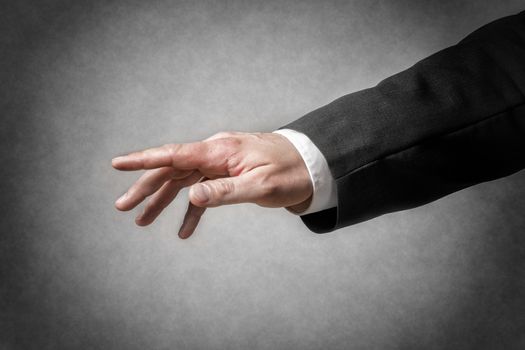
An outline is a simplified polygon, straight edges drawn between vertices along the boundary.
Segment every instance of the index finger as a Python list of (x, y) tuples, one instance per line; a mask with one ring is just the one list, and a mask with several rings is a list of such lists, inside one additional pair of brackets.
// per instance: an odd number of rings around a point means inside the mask
[(117, 169), (126, 171), (158, 168), (167, 166), (185, 170), (200, 168), (209, 157), (209, 145), (203, 142), (194, 142), (196, 143), (178, 144), (168, 144), (160, 147), (152, 148), (137, 152), (134, 152), (124, 156), (117, 157), (112, 160), (112, 166)]

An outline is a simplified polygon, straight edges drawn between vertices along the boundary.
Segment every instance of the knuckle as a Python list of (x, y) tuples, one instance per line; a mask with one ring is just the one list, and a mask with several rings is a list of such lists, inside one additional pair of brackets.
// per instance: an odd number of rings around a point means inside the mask
[(233, 133), (228, 131), (222, 131), (217, 133), (212, 136), (214, 138), (225, 138), (233, 136)]
[(223, 179), (217, 179), (216, 182), (216, 186), (214, 186), (215, 194), (216, 192), (217, 197), (221, 198), (230, 194), (234, 192), (234, 184), (232, 181), (228, 181)]
[(172, 158), (173, 158), (176, 152), (179, 150), (180, 146), (181, 145), (175, 144), (166, 144), (161, 147), (163, 149), (164, 149), (171, 159)]
[(221, 158), (226, 160), (230, 158), (235, 154), (238, 153), (241, 147), (242, 141), (239, 137), (228, 137), (215, 140), (213, 144), (210, 144), (210, 150), (216, 157)]
[(129, 198), (137, 198), (142, 199), (140, 198), (145, 198), (146, 196), (144, 192), (141, 187), (139, 187), (133, 186), (135, 187), (131, 187), (128, 191), (128, 194)]
[(250, 137), (257, 140), (262, 140), (264, 137), (264, 133), (258, 132), (248, 133), (249, 137)]
[(234, 149), (241, 145), (242, 142), (241, 139), (236, 137), (231, 136), (229, 137), (228, 137), (221, 139), (223, 144), (225, 147)]
[(160, 147), (167, 150), (172, 150), (170, 149), (174, 148), (175, 144), (169, 143), (170, 144), (165, 144)]

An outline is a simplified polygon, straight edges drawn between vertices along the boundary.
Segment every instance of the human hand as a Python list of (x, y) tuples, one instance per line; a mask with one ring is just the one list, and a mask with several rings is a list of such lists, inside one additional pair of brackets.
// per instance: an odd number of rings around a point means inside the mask
[(111, 165), (116, 169), (126, 171), (148, 169), (115, 204), (116, 208), (123, 211), (131, 210), (151, 195), (143, 211), (134, 221), (141, 226), (150, 225), (174, 199), (182, 188), (190, 186), (188, 208), (182, 225), (179, 231), (179, 237), (183, 239), (188, 238), (194, 231), (206, 208), (229, 204), (250, 202), (265, 207), (285, 207), (296, 212), (300, 212), (307, 208), (311, 200), (313, 189), (308, 171), (301, 156), (292, 144), (282, 135), (275, 133), (257, 133), (221, 132), (203, 141), (183, 144), (170, 144), (114, 158)]

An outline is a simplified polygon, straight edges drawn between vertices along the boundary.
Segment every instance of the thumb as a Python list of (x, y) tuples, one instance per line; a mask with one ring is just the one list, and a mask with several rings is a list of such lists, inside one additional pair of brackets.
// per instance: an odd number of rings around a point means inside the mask
[(257, 186), (253, 186), (253, 181), (249, 181), (251, 176), (247, 173), (237, 176), (220, 178), (213, 180), (209, 180), (195, 184), (190, 188), (189, 195), (190, 201), (195, 205), (201, 207), (214, 207), (222, 205), (256, 201), (258, 195)]

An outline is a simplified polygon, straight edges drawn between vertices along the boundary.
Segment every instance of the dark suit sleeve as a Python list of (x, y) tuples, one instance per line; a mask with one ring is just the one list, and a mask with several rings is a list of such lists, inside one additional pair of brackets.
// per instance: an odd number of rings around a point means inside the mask
[(326, 158), (337, 185), (338, 207), (300, 217), (313, 232), (327, 232), (387, 213), (419, 206), (469, 186), (508, 175), (525, 168), (525, 12), (516, 15), (500, 19), (477, 30), (458, 43), (423, 60), (406, 70), (382, 81), (375, 87), (344, 96), (283, 127), (303, 132), (316, 144)]

